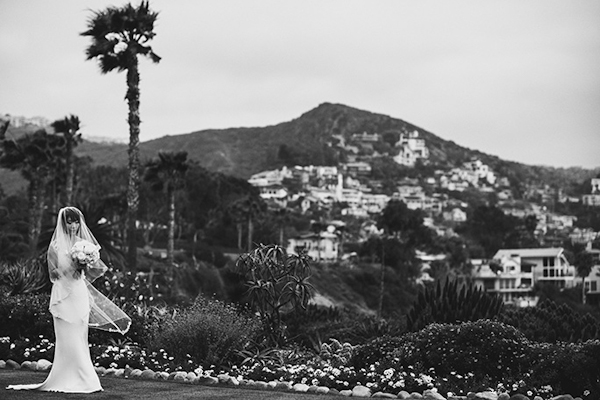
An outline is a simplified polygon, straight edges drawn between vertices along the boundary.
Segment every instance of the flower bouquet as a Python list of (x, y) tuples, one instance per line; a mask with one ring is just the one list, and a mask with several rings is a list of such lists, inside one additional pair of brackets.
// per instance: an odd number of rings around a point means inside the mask
[(95, 245), (89, 241), (83, 240), (78, 240), (73, 246), (70, 252), (71, 258), (75, 263), (78, 273), (84, 270), (98, 261), (100, 257), (99, 254), (100, 246)]

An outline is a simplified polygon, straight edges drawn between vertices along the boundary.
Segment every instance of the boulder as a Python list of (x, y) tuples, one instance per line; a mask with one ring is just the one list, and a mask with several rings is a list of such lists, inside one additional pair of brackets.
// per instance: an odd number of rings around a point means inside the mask
[(562, 394), (564, 395), (559, 395), (551, 398), (550, 400), (574, 400), (574, 398), (569, 394)]
[(254, 381), (254, 386), (262, 390), (265, 390), (269, 388), (268, 384), (266, 382), (262, 381), (256, 381), (255, 383)]
[(376, 392), (370, 397), (375, 398), (392, 398), (396, 399), (397, 397), (398, 396), (388, 393), (380, 392)]
[(504, 392), (505, 393), (500, 393), (498, 396), (498, 400), (508, 400), (510, 399), (510, 395), (509, 394)]
[(173, 378), (174, 381), (182, 382), (186, 380), (187, 376), (187, 373), (182, 371), (177, 371), (179, 372), (176, 372)]
[(371, 395), (371, 390), (367, 387), (360, 385), (356, 385), (352, 390), (352, 397), (370, 397)]
[(208, 376), (201, 376), (198, 378), (198, 382), (199, 384), (208, 385), (214, 385), (218, 383), (219, 383), (219, 381), (216, 377)]
[(23, 361), (20, 366), (22, 370), (23, 369), (35, 371), (36, 367), (33, 363), (34, 362), (28, 361)]
[(421, 397), (425, 400), (445, 400), (447, 399), (435, 390), (430, 389), (426, 389), (423, 393), (423, 397)]
[(515, 394), (510, 397), (510, 400), (530, 400), (529, 397), (526, 396), (522, 394)]
[(289, 382), (283, 382), (279, 381), (278, 383), (277, 381), (275, 388), (278, 390), (282, 390), (289, 391), (293, 389), (292, 384)]
[[(106, 373), (106, 368), (102, 366), (98, 366), (100, 367), (95, 367), (95, 369), (96, 373), (100, 376), (104, 376)], [(41, 360), (39, 360), (38, 363), (38, 370), (40, 370), (40, 366), (39, 364)]]
[[(39, 359), (37, 362), (37, 370), (40, 371), (44, 372), (50, 370), (52, 366), (52, 362), (46, 359)], [(104, 368), (102, 367), (98, 367), (102, 369)]]
[(476, 393), (475, 398), (477, 400), (497, 400), (498, 398), (498, 394), (494, 392), (488, 391), (483, 391), (485, 392), (480, 392)]
[(342, 396), (348, 397), (352, 396), (352, 390), (343, 390), (338, 393)]
[(294, 391), (299, 392), (307, 392), (309, 388), (309, 386), (305, 384), (301, 383), (297, 383), (292, 386)]
[(229, 380), (230, 376), (228, 374), (224, 373), (222, 374), (218, 374), (217, 377), (218, 381), (219, 379), (219, 383), (225, 383)]
[(6, 362), (4, 360), (0, 360), (0, 369), (5, 369), (6, 367)]
[(155, 378), (155, 372), (150, 369), (143, 370), (140, 376), (141, 379), (150, 380), (156, 379)]
[(188, 372), (186, 376), (186, 380), (191, 382), (198, 378), (197, 374), (193, 372)]
[(130, 372), (129, 377), (132, 378), (137, 378), (141, 377), (142, 371), (139, 369), (134, 369)]
[(397, 394), (397, 398), (400, 399), (408, 399), (410, 397), (410, 393), (409, 393), (406, 391), (402, 390)]
[(330, 393), (330, 389), (327, 387), (323, 386), (319, 386), (318, 388), (317, 386), (316, 393), (319, 394), (326, 394)]

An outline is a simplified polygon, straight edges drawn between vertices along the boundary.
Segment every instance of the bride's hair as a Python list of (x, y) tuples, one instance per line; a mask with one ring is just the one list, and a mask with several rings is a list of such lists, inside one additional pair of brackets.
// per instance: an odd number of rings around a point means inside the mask
[(77, 212), (75, 208), (65, 208), (64, 213), (64, 217), (67, 222), (72, 221), (76, 222), (80, 222), (80, 216), (78, 212)]

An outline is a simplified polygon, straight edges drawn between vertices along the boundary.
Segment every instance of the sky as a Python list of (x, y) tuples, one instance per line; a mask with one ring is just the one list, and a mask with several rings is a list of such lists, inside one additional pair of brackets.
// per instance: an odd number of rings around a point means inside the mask
[[(600, 167), (600, 1), (590, 0), (150, 0), (151, 9), (159, 12), (152, 48), (162, 59), (158, 65), (141, 58), (141, 141), (207, 129), (269, 126), (291, 120), (327, 101), (402, 119), (459, 145), (530, 165)], [(94, 11), (124, 5), (127, 1), (85, 0), (0, 0), (0, 115), (42, 116), (52, 121), (73, 114), (81, 118), (83, 138), (102, 137), (127, 142), (128, 135), (125, 73), (101, 74), (96, 61), (86, 61), (85, 50), (91, 39), (79, 35)]]

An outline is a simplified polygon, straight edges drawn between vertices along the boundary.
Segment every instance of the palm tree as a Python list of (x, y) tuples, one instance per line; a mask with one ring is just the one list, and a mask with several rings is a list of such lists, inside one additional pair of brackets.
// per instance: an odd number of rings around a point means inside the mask
[(154, 25), (157, 19), (158, 13), (151, 11), (147, 1), (142, 1), (137, 8), (130, 4), (120, 7), (109, 7), (102, 11), (96, 11), (88, 22), (88, 29), (80, 35), (91, 37), (92, 43), (86, 50), (88, 60), (97, 59), (102, 73), (107, 73), (114, 70), (120, 71), (127, 71), (127, 87), (126, 98), (128, 102), (129, 110), (128, 120), (129, 126), (129, 132), (128, 165), (129, 173), (127, 197), (127, 224), (128, 260), (130, 268), (135, 269), (137, 265), (136, 218), (139, 202), (139, 146), (140, 120), (139, 109), (140, 99), (138, 60), (138, 55), (149, 57), (153, 62), (158, 63), (160, 58), (147, 43), (155, 36)]
[(189, 167), (187, 160), (187, 152), (159, 152), (157, 159), (152, 160), (147, 163), (144, 178), (145, 181), (149, 182), (154, 190), (161, 190), (166, 189), (168, 204), (168, 228), (167, 259), (169, 265), (173, 265), (174, 242), (175, 222), (175, 192), (183, 187), (185, 182), (185, 175)]
[(71, 115), (61, 120), (54, 121), (51, 125), (57, 133), (61, 133), (65, 139), (66, 143), (66, 172), (65, 205), (72, 205), (74, 173), (74, 159), (73, 150), (82, 140), (80, 131), (80, 121), (78, 117), (74, 115)]

